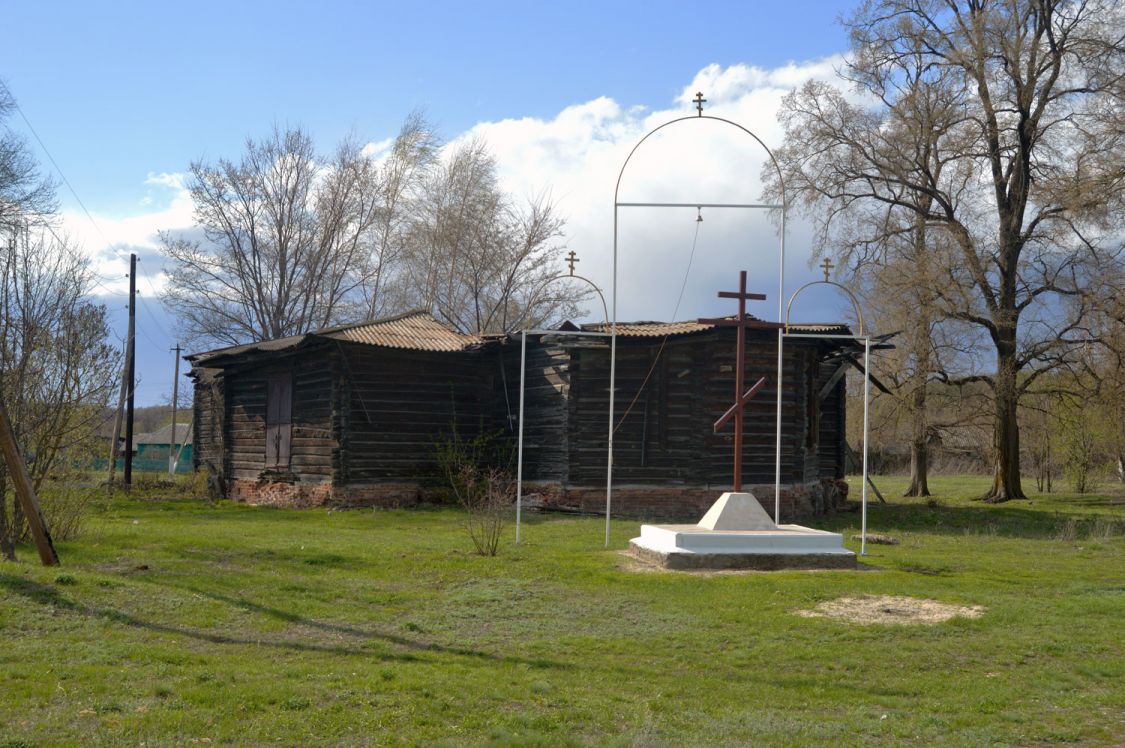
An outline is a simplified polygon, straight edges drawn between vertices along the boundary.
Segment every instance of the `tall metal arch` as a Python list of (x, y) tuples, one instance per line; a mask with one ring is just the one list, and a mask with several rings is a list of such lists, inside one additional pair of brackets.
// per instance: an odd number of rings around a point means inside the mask
[[(524, 417), (526, 366), (526, 343), (528, 334), (545, 334), (569, 336), (608, 337), (610, 333), (580, 330), (573, 331), (529, 329), (521, 329), (520, 390), (518, 424), (516, 521), (516, 545), (521, 543), (521, 517), (523, 477)], [(566, 279), (575, 279), (583, 281), (591, 287), (601, 301), (606, 327), (609, 327), (609, 315), (604, 294), (599, 286), (590, 279), (573, 273), (573, 262), (570, 274), (561, 274), (548, 278), (538, 285), (531, 293), (527, 307), (528, 310), (541, 292), (551, 283)], [(606, 532), (605, 543), (607, 548), (609, 543), (610, 513), (610, 501), (607, 493), (606, 512)], [(612, 444), (613, 412), (611, 402), (609, 424), (610, 431), (609, 439)], [(526, 311), (519, 321), (521, 326), (527, 315)], [(571, 252), (572, 259), (575, 253)]]
[[(865, 331), (862, 309), (854, 293), (842, 285), (828, 279), (829, 266), (826, 259), (825, 280), (806, 283), (794, 292), (786, 305), (782, 337), (862, 340), (864, 344), (864, 396), (863, 439), (861, 521), (861, 555), (866, 555), (867, 529), (869, 420), (870, 370), (871, 335)], [(858, 335), (852, 335), (817, 333), (790, 333), (790, 314), (794, 302), (803, 291), (816, 285), (828, 285), (842, 290), (850, 301), (858, 321)], [(780, 429), (777, 434), (778, 449), (780, 449)]]
[[(724, 208), (780, 211), (778, 317), (780, 321), (784, 310), (785, 239), (788, 203), (783, 173), (774, 154), (756, 134), (742, 125), (728, 119), (703, 114), (702, 103), (706, 101), (700, 92), (695, 101), (698, 111), (697, 115), (680, 117), (661, 124), (648, 132), (631, 149), (620, 169), (614, 192), (612, 313), (609, 400), (609, 433), (607, 479), (607, 546), (612, 497), (613, 447), (615, 403), (619, 237), (619, 212), (621, 208)], [(620, 197), (621, 182), (626, 169), (638, 149), (656, 133), (670, 126), (685, 122), (705, 120), (714, 121), (733, 127), (751, 137), (767, 154), (776, 172), (781, 193), (781, 204), (747, 203), (709, 203), (621, 202)], [(782, 394), (784, 330), (778, 329), (777, 370), (776, 427), (774, 522), (780, 522)]]

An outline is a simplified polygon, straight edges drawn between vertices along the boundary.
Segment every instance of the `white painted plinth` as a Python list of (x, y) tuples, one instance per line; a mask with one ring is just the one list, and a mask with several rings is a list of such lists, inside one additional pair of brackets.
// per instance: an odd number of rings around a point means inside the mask
[(631, 544), (659, 553), (714, 554), (854, 554), (843, 546), (843, 535), (790, 524), (777, 526), (769, 530), (731, 530), (723, 531), (709, 530), (698, 525), (642, 525), (640, 537), (632, 539)]
[(751, 493), (724, 493), (697, 525), (642, 525), (640, 536), (629, 541), (634, 555), (667, 568), (701, 569), (738, 568), (782, 569), (787, 568), (855, 568), (855, 554), (845, 548), (842, 534), (818, 530), (794, 524), (776, 525)]

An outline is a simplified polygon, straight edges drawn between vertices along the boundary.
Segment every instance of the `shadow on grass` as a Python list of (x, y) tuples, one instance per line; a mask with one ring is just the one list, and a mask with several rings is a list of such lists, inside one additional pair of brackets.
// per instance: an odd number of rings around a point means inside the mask
[[(63, 596), (55, 587), (11, 574), (0, 573), (0, 587), (38, 604), (86, 617), (105, 619), (136, 628), (162, 633), (177, 635), (216, 644), (264, 646), (304, 653), (309, 652), (377, 658), (386, 661), (416, 662), (421, 660), (416, 654), (373, 653), (360, 647), (291, 641), (246, 638), (203, 631), (145, 620), (121, 611), (87, 606)], [(431, 652), (497, 662), (527, 665), (532, 667), (567, 669), (569, 665), (544, 659), (528, 659), (499, 655), (469, 648), (449, 646), (417, 640), (394, 634), (310, 619), (279, 609), (198, 589), (173, 587), (173, 589), (202, 595), (229, 605), (301, 626), (369, 641), (380, 641), (420, 652)]]
[[(869, 528), (877, 528), (879, 532), (918, 532), (942, 535), (979, 535), (1041, 540), (1098, 537), (1108, 538), (1125, 535), (1125, 516), (1113, 511), (1113, 503), (1104, 499), (1082, 504), (1078, 501), (1052, 505), (1039, 501), (1000, 504), (946, 505), (939, 503), (935, 506), (917, 503), (868, 504)], [(1109, 512), (1093, 514), (1066, 514), (1067, 505), (1106, 508)], [(834, 515), (823, 523), (842, 527), (854, 522), (846, 515)]]

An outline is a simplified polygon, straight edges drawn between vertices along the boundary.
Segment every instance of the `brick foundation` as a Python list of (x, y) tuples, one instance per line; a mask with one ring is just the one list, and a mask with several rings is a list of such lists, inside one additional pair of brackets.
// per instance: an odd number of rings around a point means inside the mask
[[(671, 487), (622, 485), (613, 487), (612, 502), (612, 515), (642, 520), (681, 521), (697, 522), (728, 487), (690, 486)], [(809, 483), (782, 486), (780, 501), (782, 520), (835, 512), (846, 503), (848, 488), (846, 482), (833, 479), (823, 479)], [(524, 505), (545, 510), (598, 514), (605, 511), (605, 487), (564, 487), (557, 483), (524, 484)], [(774, 508), (774, 484), (743, 486), (757, 497), (772, 518)]]
[[(443, 493), (439, 490), (412, 483), (359, 484), (334, 487), (330, 481), (313, 482), (300, 480), (295, 476), (269, 476), (256, 481), (238, 480), (231, 484), (230, 498), (250, 504), (289, 507), (366, 507), (397, 508), (413, 506), (435, 500)], [(621, 485), (613, 489), (613, 515), (647, 521), (697, 521), (726, 488), (702, 486), (659, 487)], [(605, 507), (605, 487), (565, 487), (558, 483), (525, 483), (523, 494), (525, 508), (592, 514), (602, 514)], [(847, 498), (847, 483), (832, 478), (803, 484), (782, 486), (781, 509), (783, 522), (797, 517), (831, 513), (842, 507)], [(746, 486), (759, 500), (772, 517), (774, 485)]]
[(249, 504), (296, 508), (327, 507), (351, 508), (366, 507), (395, 508), (414, 506), (432, 497), (429, 492), (417, 484), (399, 483), (335, 486), (328, 480), (314, 482), (300, 480), (295, 477), (282, 479), (265, 477), (258, 480), (237, 480), (232, 482), (229, 498)]

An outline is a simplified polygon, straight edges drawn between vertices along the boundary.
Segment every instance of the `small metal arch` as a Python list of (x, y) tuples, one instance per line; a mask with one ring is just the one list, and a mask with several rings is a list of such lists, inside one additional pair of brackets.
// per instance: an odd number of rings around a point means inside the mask
[(817, 280), (805, 284), (796, 290), (790, 298), (786, 306), (784, 319), (785, 331), (787, 334), (790, 330), (790, 315), (793, 304), (797, 297), (805, 290), (816, 285), (829, 285), (841, 289), (847, 296), (851, 302), (858, 321), (858, 337), (864, 336), (864, 320), (861, 308), (857, 298), (852, 291), (841, 284), (834, 281), (826, 280)]
[[(521, 348), (520, 353), (520, 387), (517, 449), (516, 544), (521, 544), (521, 515), (523, 488), (524, 419), (525, 409), (527, 329), (520, 329)], [(553, 276), (544, 280), (532, 291), (527, 306), (516, 327), (521, 327), (527, 316), (529, 310), (538, 296), (550, 283), (566, 279), (576, 279), (584, 282), (592, 288), (600, 300), (603, 310), (606, 330), (610, 328), (610, 318), (604, 294), (598, 285), (586, 277), (572, 272)], [(565, 334), (576, 335), (585, 335), (593, 337), (608, 337), (607, 333), (584, 331), (573, 331)], [(608, 529), (610, 519), (608, 502), (606, 521)], [(610, 424), (611, 432), (607, 439), (612, 439), (612, 418)], [(512, 335), (513, 329), (507, 333)], [(608, 544), (608, 533), (606, 543)]]
[(511, 334), (520, 328), (526, 319), (530, 309), (538, 296), (550, 283), (565, 279), (575, 279), (583, 281), (591, 287), (597, 295), (602, 305), (605, 323), (608, 329), (610, 325), (610, 317), (604, 293), (598, 285), (588, 278), (577, 274), (566, 273), (550, 277), (541, 282), (532, 292), (523, 314), (520, 318), (517, 325), (512, 326), (507, 332)]

